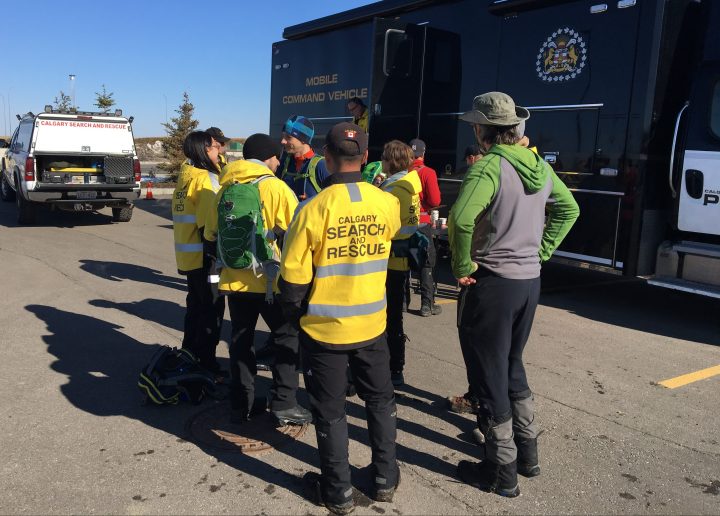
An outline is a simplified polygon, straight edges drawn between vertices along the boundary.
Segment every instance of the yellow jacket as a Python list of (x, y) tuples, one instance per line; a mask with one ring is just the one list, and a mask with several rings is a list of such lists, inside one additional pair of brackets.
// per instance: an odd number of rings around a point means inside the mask
[(186, 162), (182, 164), (172, 201), (172, 211), (175, 249), (175, 253), (178, 270), (181, 274), (203, 268), (203, 246), (201, 236), (201, 232), (206, 222), (206, 214), (210, 205), (214, 204), (215, 195), (219, 188), (219, 175), (211, 173), (206, 170), (197, 168)]
[(369, 129), (369, 119), (368, 110), (366, 107), (363, 113), (359, 118), (355, 118), (353, 119), (353, 123), (354, 123), (360, 127), (367, 133)]
[[(381, 185), (381, 189), (397, 197), (400, 202), (401, 229), (393, 240), (399, 241), (407, 239), (419, 229), (420, 203), (419, 195), (422, 190), (420, 179), (416, 171), (412, 170), (408, 172), (404, 171), (393, 174)], [(388, 269), (399, 271), (406, 271), (410, 269), (407, 257), (395, 256), (394, 250), (388, 262)]]
[[(246, 183), (267, 175), (272, 177), (257, 183), (262, 206), (262, 214), (266, 232), (272, 231), (277, 235), (283, 234), (287, 229), (298, 203), (296, 196), (285, 182), (275, 177), (272, 171), (264, 164), (256, 160), (237, 160), (224, 167), (220, 190), (206, 215), (207, 222), (205, 226), (204, 235), (205, 239), (212, 242), (217, 241), (218, 225), (218, 213), (217, 206), (225, 189), (235, 182)], [(224, 266), (221, 271), (218, 287), (220, 292), (226, 294), (242, 292), (265, 293), (267, 286), (267, 278), (263, 275), (258, 276), (251, 269), (234, 269)], [(277, 245), (273, 239), (272, 244), (276, 254), (281, 255)], [(277, 292), (277, 278), (274, 288)]]
[(400, 227), (400, 206), (398, 200), (363, 181), (361, 174), (357, 173), (337, 173), (330, 176), (329, 183), (319, 194), (302, 204), (286, 236), (281, 263), (280, 278), (281, 301), (285, 312), (291, 322), (299, 322), (300, 327), (314, 340), (326, 346), (344, 349), (363, 346), (372, 342), (386, 330), (386, 309), (385, 284), (391, 241)]

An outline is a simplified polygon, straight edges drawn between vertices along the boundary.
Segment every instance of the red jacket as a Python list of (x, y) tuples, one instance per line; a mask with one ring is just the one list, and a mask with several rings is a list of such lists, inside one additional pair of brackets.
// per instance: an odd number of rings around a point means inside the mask
[(417, 171), (421, 181), (422, 189), (420, 193), (421, 212), (420, 223), (430, 223), (430, 211), (440, 205), (441, 201), (441, 195), (435, 170), (425, 165), (422, 158), (418, 158), (414, 160), (411, 168)]

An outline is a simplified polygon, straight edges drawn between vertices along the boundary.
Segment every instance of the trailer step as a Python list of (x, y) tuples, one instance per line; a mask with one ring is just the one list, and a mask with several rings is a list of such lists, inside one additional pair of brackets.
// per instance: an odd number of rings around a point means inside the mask
[(682, 241), (673, 245), (672, 249), (678, 252), (699, 256), (705, 256), (715, 258), (720, 258), (720, 248), (716, 245), (698, 243), (694, 242)]
[(645, 278), (648, 284), (671, 289), (678, 290), (701, 295), (720, 299), (720, 287), (703, 284), (676, 278), (672, 278), (661, 276), (650, 276)]

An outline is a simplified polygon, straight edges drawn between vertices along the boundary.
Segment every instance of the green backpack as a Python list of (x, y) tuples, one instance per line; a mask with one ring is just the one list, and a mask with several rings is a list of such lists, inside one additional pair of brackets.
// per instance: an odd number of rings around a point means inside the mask
[(223, 265), (233, 269), (252, 269), (258, 276), (262, 269), (263, 263), (275, 259), (273, 249), (268, 240), (262, 214), (262, 205), (258, 185), (261, 181), (274, 176), (264, 175), (250, 182), (244, 183), (233, 183), (224, 190), (218, 204), (218, 255)]

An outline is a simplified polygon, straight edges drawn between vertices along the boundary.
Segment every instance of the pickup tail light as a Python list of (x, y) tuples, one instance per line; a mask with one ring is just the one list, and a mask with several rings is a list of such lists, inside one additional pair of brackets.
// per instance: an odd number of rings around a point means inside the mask
[(141, 180), (141, 167), (140, 163), (138, 159), (134, 159), (133, 161), (133, 165), (134, 177), (135, 182), (140, 182)]
[(27, 181), (35, 181), (35, 167), (34, 158), (28, 157), (26, 160), (25, 164), (24, 179)]

